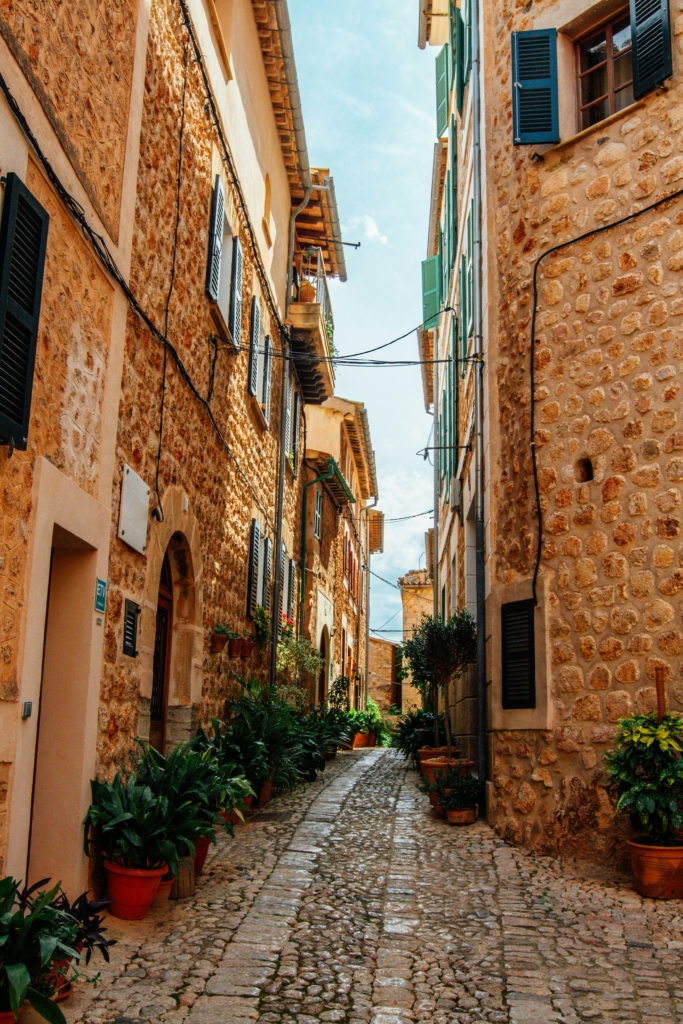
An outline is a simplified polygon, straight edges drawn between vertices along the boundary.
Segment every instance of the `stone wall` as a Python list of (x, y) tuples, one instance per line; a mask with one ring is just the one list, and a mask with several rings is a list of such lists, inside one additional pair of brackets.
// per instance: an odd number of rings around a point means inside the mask
[(76, 3), (63, 3), (58, 0), (11, 0), (0, 5), (0, 31), (41, 104), (92, 203), (112, 237), (117, 241), (135, 47), (137, 0), (80, 0)]
[(680, 76), (682, 18), (673, 21), (675, 74), (666, 91), (652, 91), (637, 108), (537, 160), (534, 146), (512, 147), (510, 83), (510, 31), (532, 28), (532, 13), (498, 1), (492, 20), (493, 63), (487, 84), (488, 229), (494, 241), (489, 259), (497, 265), (497, 296), (489, 296), (492, 311), (488, 325), (494, 405), (500, 418), (500, 448), (491, 466), (494, 487), (493, 584), (500, 587), (532, 576), (538, 531), (532, 473), (529, 408), (535, 400), (537, 450), (543, 521), (542, 573), (551, 576), (547, 641), (552, 647), (552, 728), (544, 732), (498, 732), (492, 741), (494, 787), (493, 822), (501, 834), (544, 851), (570, 850), (578, 855), (604, 858), (621, 847), (601, 765), (620, 716), (653, 708), (655, 669), (665, 667), (669, 706), (683, 709), (683, 634), (681, 630), (683, 431), (679, 377), (683, 358), (683, 302), (680, 272), (683, 267), (683, 199), (674, 199), (618, 227), (586, 237), (545, 258), (540, 264), (533, 395), (529, 372), (533, 263), (545, 250), (634, 213), (683, 187), (683, 87)]
[[(402, 634), (404, 640), (410, 639), (414, 630), (419, 624), (424, 616), (433, 614), (433, 590), (432, 581), (426, 570), (415, 570), (398, 579), (401, 594), (402, 606)], [(422, 707), (422, 695), (412, 683), (410, 673), (402, 682), (402, 709), (403, 713)]]
[(388, 714), (394, 705), (400, 706), (400, 686), (396, 679), (396, 652), (399, 645), (377, 638), (371, 637), (369, 649), (369, 665), (368, 694), (378, 705), (382, 714)]
[[(236, 689), (235, 673), (268, 677), (269, 652), (257, 652), (249, 662), (229, 662), (227, 650), (221, 655), (210, 654), (210, 626), (225, 621), (242, 630), (252, 627), (245, 613), (251, 517), (256, 517), (274, 542), (282, 365), (277, 325), (261, 292), (262, 318), (275, 346), (270, 429), (266, 428), (247, 389), (249, 322), (252, 292), (257, 285), (256, 266), (244, 220), (230, 186), (226, 190), (226, 210), (233, 232), (239, 232), (244, 254), (242, 350), (236, 354), (217, 338), (205, 290), (211, 195), (218, 149), (205, 109), (205, 97), (196, 63), (188, 62), (174, 286), (168, 299), (173, 266), (180, 122), (177, 113), (182, 101), (185, 37), (177, 4), (160, 0), (151, 5), (131, 281), (135, 295), (163, 330), (168, 300), (168, 334), (201, 397), (212, 393), (210, 408), (228, 447), (221, 442), (205, 410), (170, 358), (166, 367), (166, 387), (159, 489), (165, 515), (173, 513), (180, 527), (171, 539), (174, 550), (187, 547), (192, 557), (174, 569), (174, 597), (185, 600), (183, 589), (192, 591), (193, 610), (182, 609), (183, 628), (192, 642), (184, 665), (171, 668), (190, 679), (173, 710), (173, 735), (191, 732), (196, 722), (222, 712), (224, 699)], [(164, 360), (163, 348), (133, 315), (129, 316), (117, 442), (117, 469), (113, 490), (112, 547), (100, 719), (99, 770), (109, 772), (131, 744), (151, 690), (151, 637), (147, 628), (147, 658), (131, 659), (122, 654), (123, 602), (127, 596), (147, 609), (147, 624), (154, 620), (162, 558), (138, 555), (116, 538), (121, 469), (127, 462), (152, 486), (154, 498)], [(299, 558), (299, 529), (295, 520), (301, 500), (301, 475), (296, 481), (287, 470), (285, 536), (289, 541), (288, 557)], [(150, 547), (159, 543), (164, 526), (150, 519)]]

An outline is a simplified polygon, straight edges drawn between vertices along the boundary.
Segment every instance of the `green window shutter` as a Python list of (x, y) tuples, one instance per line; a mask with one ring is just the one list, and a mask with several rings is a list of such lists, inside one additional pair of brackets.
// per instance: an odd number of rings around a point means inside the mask
[(450, 67), (451, 82), (455, 81), (456, 75), (456, 65), (457, 61), (456, 54), (455, 37), (456, 31), (455, 27), (456, 9), (454, 5), (453, 0), (449, 0), (448, 5), (448, 20), (449, 40), (450, 54), (451, 58)]
[(503, 604), (501, 608), (502, 698), (502, 709), (536, 708), (535, 683), (534, 618), (534, 601), (530, 599)]
[(209, 234), (209, 252), (207, 266), (206, 290), (210, 299), (214, 302), (218, 301), (223, 238), (225, 199), (224, 190), (221, 177), (217, 174), (215, 180), (215, 185), (213, 190)]
[(443, 289), (444, 303), (448, 305), (448, 294), (449, 288), (450, 272), (452, 261), (451, 257), (453, 245), (453, 239), (451, 229), (450, 202), (451, 202), (450, 189), (450, 172), (447, 170), (444, 188), (443, 251), (443, 263), (444, 285)]
[(243, 254), (239, 239), (236, 235), (233, 240), (233, 251), (231, 281), (230, 308), (229, 313), (229, 327), (235, 349), (239, 351), (241, 347), (242, 294), (243, 278)]
[(467, 290), (466, 286), (467, 278), (467, 259), (464, 253), (461, 256), (461, 264), (459, 270), (459, 314), (460, 336), (460, 345), (461, 377), (465, 377), (467, 350)]
[(630, 0), (630, 16), (632, 36), (633, 72), (633, 85), (634, 99), (639, 99), (651, 89), (672, 75), (672, 55), (668, 0)]
[(459, 114), (462, 115), (464, 90), (464, 50), (465, 28), (461, 10), (459, 7), (456, 11), (456, 21), (455, 25), (456, 39), (456, 104)]
[(271, 586), (272, 564), (272, 542), (267, 536), (264, 540), (264, 565), (262, 597), (261, 603), (268, 613), (271, 609)]
[(268, 334), (265, 339), (264, 362), (263, 372), (264, 374), (263, 397), (263, 412), (266, 423), (270, 426), (271, 402), (272, 380), (272, 344), (270, 336)]
[(441, 137), (445, 134), (448, 125), (449, 89), (449, 65), (450, 57), (448, 44), (444, 44), (436, 58), (436, 107), (437, 137)]
[(464, 9), (465, 13), (464, 18), (464, 44), (463, 67), (463, 85), (466, 86), (468, 82), (470, 74), (472, 62), (472, 4), (473, 0), (464, 0)]
[(560, 142), (559, 120), (556, 29), (547, 29), (512, 33), (512, 96), (513, 118), (513, 144), (518, 145)]
[(249, 564), (247, 594), (247, 614), (254, 617), (258, 600), (258, 585), (260, 550), (260, 527), (257, 519), (252, 519), (249, 550)]
[(27, 449), (34, 371), (49, 220), (49, 215), (14, 172), (6, 176), (0, 228), (0, 440), (20, 450)]
[(438, 324), (441, 306), (441, 257), (437, 255), (422, 262), (423, 326), (424, 331), (434, 327)]
[(454, 472), (453, 467), (453, 458), (454, 454), (452, 437), (453, 433), (454, 404), (453, 401), (453, 366), (450, 360), (447, 365), (448, 397), (448, 407), (449, 411), (447, 439), (448, 451), (448, 478), (452, 477)]
[(248, 387), (249, 393), (256, 397), (258, 393), (258, 369), (260, 337), (260, 306), (257, 296), (253, 295), (252, 300), (250, 339), (248, 378)]
[(467, 292), (467, 338), (472, 336), (474, 325), (474, 240), (474, 200), (472, 199), (470, 203), (470, 208), (468, 213), (467, 228), (467, 280), (466, 284)]
[(451, 205), (450, 209), (451, 219), (451, 224), (450, 228), (452, 240), (451, 267), (455, 261), (457, 246), (457, 129), (455, 117), (453, 114), (451, 118), (449, 141), (449, 154), (451, 197)]

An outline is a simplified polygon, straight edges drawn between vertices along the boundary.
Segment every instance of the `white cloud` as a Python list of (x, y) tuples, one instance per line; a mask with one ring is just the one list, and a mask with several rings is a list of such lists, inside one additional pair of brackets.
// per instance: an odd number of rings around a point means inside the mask
[(370, 241), (377, 241), (384, 245), (388, 243), (388, 238), (381, 233), (376, 221), (373, 216), (367, 214), (360, 217), (352, 217), (342, 228), (342, 232), (358, 227), (363, 227), (365, 232), (365, 237)]

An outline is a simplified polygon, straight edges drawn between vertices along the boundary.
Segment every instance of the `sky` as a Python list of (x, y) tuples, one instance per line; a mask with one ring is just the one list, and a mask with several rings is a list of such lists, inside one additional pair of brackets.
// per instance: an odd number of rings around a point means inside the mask
[[(288, 0), (310, 164), (331, 168), (344, 241), (361, 242), (360, 249), (345, 248), (348, 282), (331, 281), (336, 349), (341, 353), (361, 352), (404, 334), (421, 323), (421, 262), (426, 253), (433, 146), (436, 139), (434, 49), (417, 49), (418, 0)], [(401, 605), (396, 578), (425, 564), (424, 533), (434, 522), (429, 515), (393, 523), (388, 520), (430, 511), (433, 506), (432, 466), (416, 453), (428, 442), (433, 418), (425, 412), (419, 367), (337, 368), (336, 394), (366, 404), (377, 465), (379, 504), (386, 517), (384, 553), (372, 556), (370, 625), (376, 635), (400, 641)], [(415, 332), (377, 356), (398, 359), (418, 359)]]

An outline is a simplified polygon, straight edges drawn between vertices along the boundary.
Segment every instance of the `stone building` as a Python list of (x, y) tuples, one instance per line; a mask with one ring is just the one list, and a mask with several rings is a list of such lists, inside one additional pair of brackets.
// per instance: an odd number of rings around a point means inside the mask
[(302, 546), (304, 553), (305, 576), (301, 591), (301, 619), (303, 633), (323, 655), (324, 663), (315, 694), (310, 694), (317, 704), (322, 703), (331, 683), (341, 675), (349, 680), (349, 695), (353, 707), (364, 707), (367, 694), (368, 662), (368, 641), (369, 566), (371, 554), (381, 550), (383, 530), (375, 528), (383, 515), (376, 508), (378, 493), (374, 452), (372, 448), (367, 412), (363, 404), (334, 396), (317, 406), (306, 406), (306, 448), (304, 464), (304, 484)]
[(81, 829), (92, 776), (112, 774), (139, 734), (163, 748), (194, 733), (197, 723), (220, 711), (238, 676), (269, 677), (269, 652), (242, 662), (211, 652), (211, 629), (220, 622), (251, 633), (259, 605), (269, 614), (276, 638), (280, 613), (291, 611), (298, 630), (300, 563), (304, 408), (314, 408), (334, 394), (330, 344), (334, 328), (326, 278), (346, 277), (333, 182), (327, 170), (309, 167), (285, 0), (157, 0), (106, 7), (87, 0), (77, 8), (16, 2), (0, 10), (0, 169), (4, 184), (0, 241), (0, 472), (2, 481), (0, 731), (0, 870), (18, 878), (59, 877), (70, 896), (87, 887)]
[[(423, 266), (425, 329), (419, 337), (423, 359), (439, 358), (424, 372), (425, 401), (436, 401), (439, 507), (436, 569), (440, 610), (447, 615), (457, 606), (477, 607), (477, 497), (484, 527), (479, 561), (485, 606), (487, 768), (490, 820), (503, 836), (545, 852), (564, 851), (596, 859), (621, 855), (623, 848), (601, 765), (620, 716), (653, 708), (655, 671), (665, 669), (669, 706), (683, 709), (681, 606), (681, 495), (683, 438), (680, 387), (683, 244), (681, 129), (683, 125), (682, 20), (664, 1), (647, 7), (592, 0), (548, 0), (521, 7), (502, 0), (487, 6), (429, 0), (420, 6), (420, 45), (436, 45), (437, 125), (427, 259)], [(454, 714), (456, 733), (464, 732), (463, 720)]]
[[(429, 570), (419, 569), (407, 573), (398, 579), (402, 604), (402, 632), (403, 640), (410, 639), (423, 617), (433, 614), (433, 596), (434, 590), (433, 579)], [(422, 697), (418, 689), (412, 684), (410, 674), (402, 682), (401, 692), (402, 696), (401, 708), (403, 713), (422, 707)], [(432, 530), (426, 533), (426, 543), (429, 552)]]
[(401, 684), (398, 679), (399, 657), (400, 645), (378, 637), (369, 637), (368, 696), (376, 702), (383, 715), (389, 714), (393, 708), (401, 708), (402, 701), (401, 690)]

